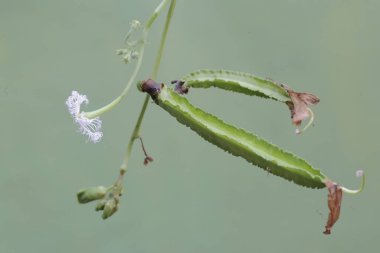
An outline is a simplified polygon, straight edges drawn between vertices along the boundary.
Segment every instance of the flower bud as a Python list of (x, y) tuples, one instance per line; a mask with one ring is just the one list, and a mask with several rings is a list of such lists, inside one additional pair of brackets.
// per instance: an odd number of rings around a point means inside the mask
[(137, 51), (132, 51), (131, 54), (131, 59), (135, 60), (136, 59), (138, 58), (139, 54)]
[(103, 200), (100, 200), (97, 204), (95, 208), (95, 211), (99, 211), (104, 210), (105, 204), (106, 204), (106, 200), (105, 199), (101, 199)]
[(133, 30), (136, 30), (140, 28), (141, 26), (141, 22), (137, 20), (132, 20), (130, 24), (130, 28)]
[(116, 198), (112, 198), (112, 199), (107, 200), (104, 206), (104, 210), (102, 216), (103, 219), (106, 219), (113, 215), (117, 210), (118, 208), (118, 200)]
[(97, 186), (99, 187), (95, 187), (84, 189), (78, 192), (77, 195), (78, 202), (84, 204), (82, 203), (86, 203), (96, 200), (103, 199), (107, 191), (107, 188), (103, 186)]
[(127, 50), (125, 49), (120, 49), (116, 50), (116, 52), (117, 55), (122, 55), (126, 54)]
[(123, 56), (123, 60), (125, 64), (128, 64), (130, 62), (131, 58), (131, 54), (129, 52), (128, 54), (126, 54)]
[(119, 176), (115, 183), (107, 188), (103, 186), (89, 188), (82, 190), (77, 194), (78, 200), (81, 203), (87, 203), (94, 200), (99, 200), (95, 207), (95, 211), (102, 211), (102, 219), (106, 219), (113, 215), (118, 209), (120, 198), (122, 194), (123, 188), (122, 184), (123, 182), (123, 178), (125, 171), (121, 171)]

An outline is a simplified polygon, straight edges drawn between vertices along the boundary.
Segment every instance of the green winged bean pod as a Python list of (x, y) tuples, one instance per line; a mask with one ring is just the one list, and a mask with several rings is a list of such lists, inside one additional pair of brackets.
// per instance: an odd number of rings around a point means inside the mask
[(149, 93), (158, 105), (174, 117), (181, 123), (189, 127), (204, 139), (235, 156), (241, 157), (253, 164), (273, 174), (294, 182), (300, 185), (312, 188), (324, 188), (325, 184), (326, 176), (302, 159), (288, 152), (282, 150), (276, 146), (260, 138), (253, 134), (226, 123), (215, 116), (195, 107), (184, 97), (178, 94), (167, 86), (158, 84), (152, 80), (147, 80), (141, 84), (140, 90)]
[(172, 81), (176, 84), (175, 89), (178, 93), (183, 94), (187, 93), (190, 88), (208, 88), (213, 87), (244, 94), (247, 95), (260, 97), (274, 100), (286, 104), (290, 110), (293, 124), (299, 127), (304, 119), (311, 118), (301, 131), (298, 127), (295, 132), (299, 134), (304, 131), (312, 125), (314, 118), (314, 114), (308, 106), (319, 103), (319, 98), (312, 94), (308, 93), (295, 92), (285, 85), (276, 83), (275, 81), (258, 77), (251, 74), (241, 72), (224, 70), (212, 70), (206, 69), (193, 72), (185, 76), (179, 81)]
[(273, 81), (268, 79), (264, 79), (250, 74), (241, 72), (224, 70), (210, 70), (206, 69), (193, 72), (181, 78), (187, 88), (208, 88), (213, 87), (244, 94), (254, 96), (273, 99), (273, 100), (285, 103), (292, 100), (285, 89)]
[(276, 175), (293, 182), (299, 185), (311, 188), (328, 188), (328, 203), (329, 213), (328, 220), (325, 226), (324, 234), (330, 234), (333, 226), (339, 218), (343, 192), (354, 194), (361, 192), (364, 188), (365, 178), (362, 171), (357, 171), (357, 176), (362, 178), (361, 187), (357, 190), (351, 190), (339, 185), (325, 176), (322, 172), (314, 168), (304, 160), (288, 152), (249, 132), (226, 123), (217, 117), (194, 106), (184, 97), (178, 94), (188, 90), (182, 88), (183, 82), (177, 82), (175, 91), (163, 84), (159, 84), (149, 78), (148, 80), (138, 83), (138, 89), (149, 94), (154, 102), (178, 120), (177, 121), (190, 128), (204, 139), (231, 154), (240, 157), (272, 174)]

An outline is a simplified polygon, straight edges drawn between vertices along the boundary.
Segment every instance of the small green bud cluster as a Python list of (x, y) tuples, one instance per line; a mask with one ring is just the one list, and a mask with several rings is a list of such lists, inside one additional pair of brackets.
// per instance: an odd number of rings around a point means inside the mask
[(133, 20), (130, 24), (130, 28), (126, 35), (124, 40), (127, 47), (123, 49), (119, 49), (116, 51), (117, 55), (118, 55), (122, 56), (122, 60), (127, 64), (133, 60), (137, 59), (139, 56), (138, 47), (142, 44), (142, 40), (140, 39), (136, 40), (132, 40), (132, 37), (136, 32), (137, 31), (141, 30), (141, 24), (138, 20)]
[(119, 49), (116, 51), (117, 55), (118, 55), (122, 56), (122, 60), (123, 60), (125, 64), (127, 64), (133, 60), (138, 59), (139, 54), (138, 51), (137, 51), (133, 49)]
[(103, 211), (102, 216), (103, 219), (106, 219), (113, 215), (118, 209), (119, 208), (119, 204), (121, 193), (116, 189), (115, 188), (117, 187), (112, 187), (112, 190), (107, 193), (106, 197), (100, 200), (97, 204), (95, 208), (96, 211)]
[(112, 186), (108, 187), (101, 186), (93, 187), (81, 190), (77, 194), (78, 202), (83, 204), (97, 200), (99, 200), (95, 208), (95, 211), (103, 211), (102, 216), (103, 219), (106, 219), (113, 215), (118, 209), (119, 207), (120, 198), (122, 194), (122, 173), (117, 181)]
[(106, 194), (108, 189), (106, 187), (102, 186), (96, 186), (98, 187), (93, 187), (85, 189), (82, 190), (77, 193), (77, 196), (78, 202), (82, 204), (90, 202), (96, 200), (103, 199)]

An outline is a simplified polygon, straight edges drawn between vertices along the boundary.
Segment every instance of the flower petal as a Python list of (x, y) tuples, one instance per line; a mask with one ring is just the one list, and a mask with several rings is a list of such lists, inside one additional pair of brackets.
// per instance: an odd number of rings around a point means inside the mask
[(326, 224), (324, 234), (331, 234), (331, 230), (333, 226), (339, 218), (340, 214), (341, 203), (343, 195), (343, 192), (340, 186), (335, 183), (331, 181), (325, 182), (328, 189), (328, 207), (330, 211), (327, 223)]
[(89, 102), (86, 95), (81, 94), (76, 91), (72, 91), (72, 93), (66, 101), (66, 105), (70, 114), (73, 118), (75, 123), (79, 126), (79, 132), (87, 136), (90, 141), (94, 143), (99, 142), (103, 135), (104, 134), (100, 131), (101, 129), (102, 121), (97, 117), (92, 119), (85, 117), (83, 113), (81, 113), (80, 109), (82, 103), (88, 104)]
[(283, 85), (282, 84), (283, 87), (287, 92), (291, 99), (291, 100), (286, 103), (288, 106), (291, 112), (291, 116), (293, 124), (297, 126), (301, 124), (303, 120), (308, 118), (310, 115), (308, 105), (310, 105), (317, 104), (320, 100), (319, 98), (312, 94), (308, 93), (302, 93), (296, 92)]
[(82, 103), (88, 104), (89, 101), (88, 100), (86, 95), (82, 95), (80, 94), (76, 91), (72, 91), (72, 94), (68, 98), (66, 101), (66, 105), (71, 115), (74, 116), (80, 113), (80, 107)]

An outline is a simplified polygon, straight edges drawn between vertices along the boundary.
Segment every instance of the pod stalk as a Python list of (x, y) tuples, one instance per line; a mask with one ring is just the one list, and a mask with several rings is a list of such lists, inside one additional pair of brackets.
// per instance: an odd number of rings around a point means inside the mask
[(363, 171), (361, 170), (360, 170), (356, 172), (357, 177), (361, 177), (361, 183), (358, 189), (354, 190), (349, 189), (345, 187), (341, 186), (342, 191), (349, 194), (357, 194), (362, 192), (365, 186), (365, 175)]

